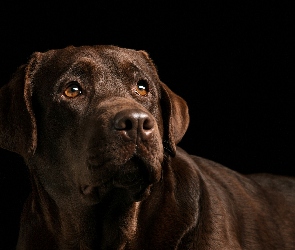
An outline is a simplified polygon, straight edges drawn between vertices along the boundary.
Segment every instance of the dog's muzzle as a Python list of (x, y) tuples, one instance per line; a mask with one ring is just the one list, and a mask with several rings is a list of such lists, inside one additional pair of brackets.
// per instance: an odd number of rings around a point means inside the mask
[(94, 184), (84, 186), (82, 192), (87, 196), (95, 197), (100, 201), (111, 193), (115, 193), (118, 190), (125, 190), (131, 200), (141, 200), (149, 191), (150, 186), (161, 179), (161, 164), (163, 156), (162, 145), (157, 125), (152, 115), (140, 109), (133, 108), (121, 110), (114, 114), (112, 120), (111, 125), (108, 132), (102, 134), (108, 134), (109, 138), (104, 138), (105, 144), (93, 148), (90, 152), (92, 152), (89, 161), (94, 180), (90, 182)]

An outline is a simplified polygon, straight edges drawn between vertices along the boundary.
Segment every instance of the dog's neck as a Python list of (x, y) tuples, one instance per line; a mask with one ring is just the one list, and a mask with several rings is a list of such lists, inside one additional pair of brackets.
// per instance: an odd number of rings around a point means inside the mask
[[(198, 204), (200, 197), (200, 180), (196, 177), (194, 168), (191, 168), (191, 175), (184, 175), (180, 164), (184, 159), (176, 158), (170, 163), (167, 161), (163, 166), (163, 176), (162, 180), (154, 185), (151, 190), (151, 194), (141, 202), (127, 202), (122, 199), (124, 194), (116, 193), (110, 200), (91, 206), (74, 206), (74, 203), (58, 205), (38, 182), (33, 180), (34, 183), (32, 195), (28, 200), (24, 209), (19, 241), (19, 246), (26, 245), (30, 247), (18, 247), (17, 249), (28, 249), (32, 250), (44, 248), (40, 247), (46, 245), (50, 249), (76, 250), (81, 249), (150, 249), (160, 249), (164, 246), (183, 247), (180, 249), (189, 249), (191, 246), (182, 246), (181, 239), (187, 234), (195, 234), (193, 229), (197, 226), (199, 215)], [(177, 178), (182, 178), (189, 190), (196, 190), (193, 199), (187, 199), (181, 191), (183, 187), (178, 185)], [(162, 230), (162, 225), (165, 225), (165, 230)], [(158, 228), (158, 230), (150, 230), (154, 228)], [(177, 216), (181, 211), (181, 216)], [(186, 235), (188, 238), (193, 236)], [(178, 227), (174, 226), (177, 223)]]
[[(20, 245), (29, 245), (31, 250), (41, 248), (37, 245), (38, 239), (45, 239), (40, 243), (44, 246), (44, 240), (49, 247), (48, 249), (124, 249), (126, 243), (131, 241), (137, 229), (137, 221), (140, 204), (140, 202), (136, 202), (125, 204), (118, 200), (90, 206), (69, 204), (60, 206), (55, 202), (39, 183), (37, 179), (33, 177), (33, 188), (31, 196), (28, 199), (24, 208), (19, 239), (19, 244), (17, 249), (28, 249)], [(36, 242), (30, 242), (34, 237)]]

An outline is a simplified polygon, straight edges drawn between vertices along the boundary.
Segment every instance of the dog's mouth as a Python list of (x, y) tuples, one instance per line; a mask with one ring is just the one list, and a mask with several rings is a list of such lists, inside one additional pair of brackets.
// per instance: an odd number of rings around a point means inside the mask
[(160, 176), (156, 170), (155, 172), (155, 167), (150, 165), (143, 160), (139, 157), (135, 155), (132, 158), (122, 165), (116, 166), (105, 166), (105, 168), (111, 168), (104, 171), (111, 172), (113, 173), (102, 181), (89, 185), (85, 185), (81, 187), (81, 191), (84, 197), (88, 200), (95, 203), (100, 202), (111, 197), (117, 194), (121, 195), (121, 199), (133, 201), (139, 201), (143, 199), (149, 195), (150, 189), (152, 185), (160, 179)]

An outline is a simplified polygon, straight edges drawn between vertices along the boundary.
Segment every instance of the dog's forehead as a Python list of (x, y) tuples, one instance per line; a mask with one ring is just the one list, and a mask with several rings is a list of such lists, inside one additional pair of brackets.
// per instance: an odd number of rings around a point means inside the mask
[(75, 68), (88, 69), (86, 68), (100, 69), (101, 71), (110, 72), (114, 73), (115, 70), (117, 73), (131, 71), (143, 71), (146, 73), (150, 72), (149, 66), (144, 58), (140, 52), (130, 49), (126, 49), (113, 46), (89, 46), (75, 47), (71, 46), (63, 49), (57, 50), (49, 51), (43, 54), (45, 61), (44, 67), (54, 69), (56, 72), (60, 71), (64, 71), (70, 68)]
[(98, 95), (107, 95), (111, 93), (115, 90), (122, 95), (127, 93), (135, 83), (142, 79), (147, 80), (153, 88), (149, 89), (156, 96), (159, 91), (160, 85), (160, 80), (158, 76), (156, 68), (145, 52), (111, 46), (100, 46), (65, 47), (67, 48), (56, 50), (51, 50), (44, 53), (39, 53), (37, 58), (39, 59), (38, 68), (35, 72), (33, 78), (33, 92), (37, 95), (43, 96), (45, 92), (51, 91), (58, 94), (69, 84), (76, 81), (84, 88), (93, 88)]
[(160, 80), (156, 68), (145, 52), (111, 46), (100, 46), (65, 47), (67, 48), (56, 50), (51, 50), (44, 53), (38, 53), (39, 60), (38, 67), (34, 74), (33, 86), (34, 92), (42, 95), (43, 92), (53, 88), (53, 92), (59, 92), (67, 84), (73, 81), (77, 81), (84, 86), (93, 86), (101, 94), (105, 91), (116, 89), (124, 92), (127, 86), (136, 82), (140, 79), (144, 79), (151, 83), (159, 92)]

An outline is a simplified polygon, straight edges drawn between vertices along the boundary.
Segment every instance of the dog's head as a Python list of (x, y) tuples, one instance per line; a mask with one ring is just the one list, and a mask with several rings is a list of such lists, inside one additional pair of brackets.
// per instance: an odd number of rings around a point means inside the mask
[(64, 197), (74, 197), (96, 203), (117, 191), (133, 200), (139, 200), (147, 194), (150, 186), (160, 180), (164, 155), (175, 155), (176, 145), (181, 139), (187, 129), (189, 118), (186, 103), (159, 80), (155, 67), (146, 52), (119, 48), (112, 46), (68, 47), (64, 49), (33, 54), (27, 65), (20, 67), (9, 84), (5, 85), (0, 91), (0, 146), (23, 156), (33, 175), (54, 199), (64, 199)]

